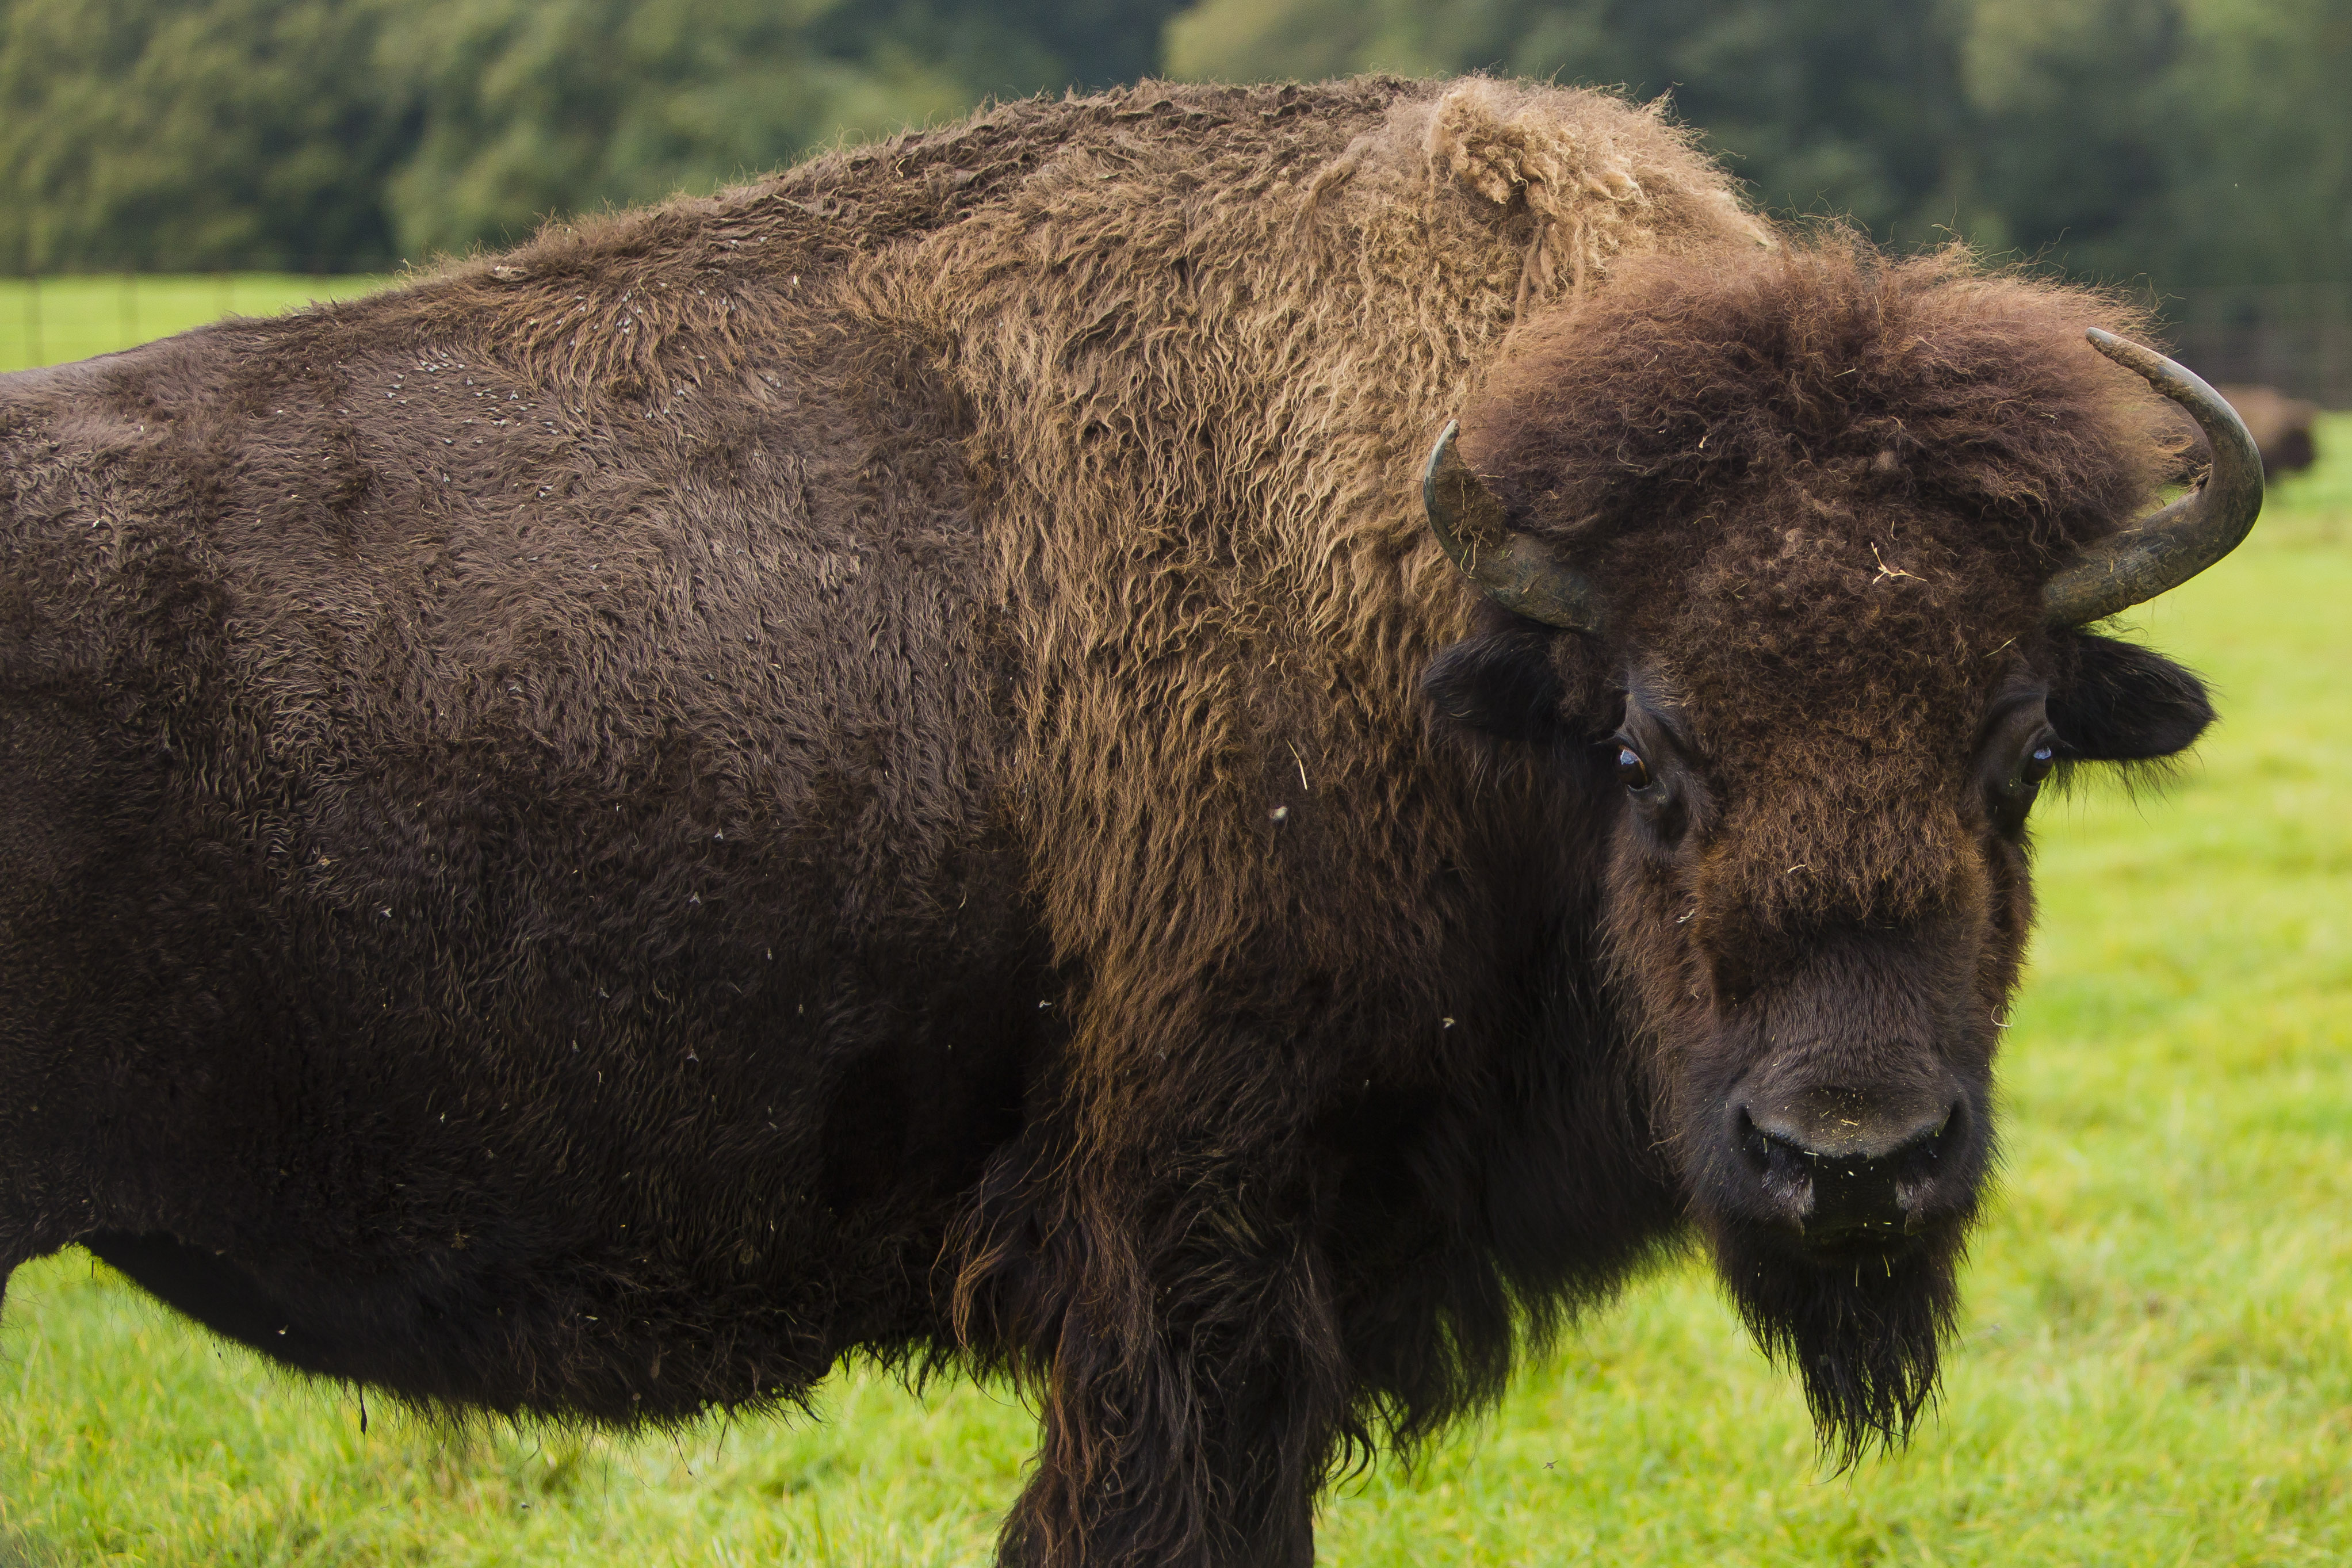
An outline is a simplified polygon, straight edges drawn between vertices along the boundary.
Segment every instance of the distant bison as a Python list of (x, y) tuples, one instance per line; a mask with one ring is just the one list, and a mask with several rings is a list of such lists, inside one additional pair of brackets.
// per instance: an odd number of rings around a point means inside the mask
[[(1318, 1487), (1381, 1442), (1415, 1443), (1503, 1388), (1515, 1352), (1692, 1232), (1838, 1445), (1899, 1436), (1927, 1399), (1994, 1131), (1989, 1073), (2030, 925), (2026, 813), (2056, 770), (2178, 752), (2210, 717), (2195, 678), (2085, 627), (2216, 560), (2252, 521), (2260, 470), (2227, 408), (2162, 359), (2084, 330), (2116, 314), (2104, 297), (1769, 234), (1664, 120), (1606, 96), (1492, 83), (1368, 80), (1309, 89), (1165, 87), (1010, 106), (732, 191), (548, 233), (385, 294), (0, 382), (0, 1268), (79, 1242), (186, 1312), (285, 1363), (422, 1401), (629, 1422), (800, 1401), (845, 1352), (1015, 1373), (1042, 1406), (1043, 1450), (1002, 1534), (1010, 1564), (1307, 1564)], [(2221, 456), (2200, 491), (2135, 521), (2170, 456), (2145, 376), (2196, 411)]]
[(2316, 404), (2288, 396), (2271, 387), (2259, 385), (2227, 385), (2216, 388), (2231, 405), (2256, 444), (2266, 479), (2311, 468), (2316, 456), (2313, 432), (2319, 412)]

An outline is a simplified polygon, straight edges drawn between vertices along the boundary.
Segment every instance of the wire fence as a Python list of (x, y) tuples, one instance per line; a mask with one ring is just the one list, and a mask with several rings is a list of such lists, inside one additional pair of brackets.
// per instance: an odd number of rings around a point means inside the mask
[(118, 350), (232, 315), (273, 315), (315, 300), (348, 298), (383, 287), (389, 279), (380, 276), (223, 271), (199, 274), (83, 274), (0, 278), (0, 371), (68, 362)]
[(2352, 409), (2352, 284), (2260, 288), (2214, 288), (2182, 290), (2167, 300), (2164, 307), (2177, 356), (2210, 381), (2225, 384), (2264, 384), (2333, 409)]

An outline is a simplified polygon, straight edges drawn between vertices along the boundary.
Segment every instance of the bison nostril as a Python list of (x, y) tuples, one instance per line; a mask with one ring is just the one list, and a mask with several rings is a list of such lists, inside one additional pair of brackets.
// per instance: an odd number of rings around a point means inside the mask
[(1747, 1107), (1740, 1107), (1738, 1113), (1738, 1142), (1752, 1161), (1768, 1172), (1784, 1171), (1801, 1175), (1807, 1168), (1805, 1160), (1808, 1151), (1796, 1141), (1759, 1125)]
[(1795, 1219), (1801, 1220), (1811, 1207), (1812, 1161), (1805, 1148), (1759, 1125), (1744, 1106), (1737, 1115), (1738, 1142), (1769, 1193)]

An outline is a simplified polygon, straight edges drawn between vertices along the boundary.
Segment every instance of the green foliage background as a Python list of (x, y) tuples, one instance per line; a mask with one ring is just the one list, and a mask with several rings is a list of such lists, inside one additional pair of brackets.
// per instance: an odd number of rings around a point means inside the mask
[(982, 98), (1111, 83), (1157, 68), (1160, 27), (1179, 0), (0, 0), (0, 271), (257, 269), (346, 273), (525, 237), (543, 216), (655, 198), (761, 173), (824, 142), (960, 114)]
[(2352, 8), (2339, 0), (0, 0), (0, 271), (252, 268), (347, 273), (521, 237), (544, 216), (639, 201), (759, 174), (830, 141), (954, 116), (983, 99), (1163, 74), (1220, 79), (1486, 69), (1666, 94), (1772, 208), (1847, 214), (1899, 245), (1958, 234), (1987, 249), (2023, 251), (2083, 274), (2174, 287), (2352, 281)]

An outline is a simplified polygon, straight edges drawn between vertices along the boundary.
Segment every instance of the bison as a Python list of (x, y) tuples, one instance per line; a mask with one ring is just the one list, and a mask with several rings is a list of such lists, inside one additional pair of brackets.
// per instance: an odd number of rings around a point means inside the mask
[(2270, 385), (2221, 385), (2215, 389), (2229, 402), (2254, 441), (2267, 479), (2308, 469), (2317, 459), (2313, 430), (2321, 412), (2315, 403), (2286, 395)]
[[(1041, 1453), (1000, 1537), (1013, 1565), (1306, 1565), (1317, 1490), (1336, 1468), (1423, 1440), (1502, 1388), (1517, 1352), (1694, 1237), (1763, 1343), (1793, 1366), (1833, 1451), (1904, 1435), (1927, 1399), (1995, 1139), (1990, 1072), (2029, 929), (2028, 810), (2065, 769), (2177, 754), (2211, 717), (2194, 676), (2090, 626), (2210, 564), (2252, 524), (2260, 470), (2224, 406), (2153, 353), (2085, 331), (2136, 323), (2107, 297), (1765, 227), (1661, 114), (1589, 91), (1369, 79), (1313, 88), (1165, 87), (1013, 104), (720, 194), (550, 230), (380, 295), (0, 381), (0, 1268), (79, 1243), (175, 1308), (284, 1363), (425, 1405), (631, 1424), (798, 1403), (844, 1355), (1015, 1375), (1041, 1411)], [(2174, 457), (2151, 384), (2194, 410), (2219, 455), (2200, 489), (2143, 519)]]

